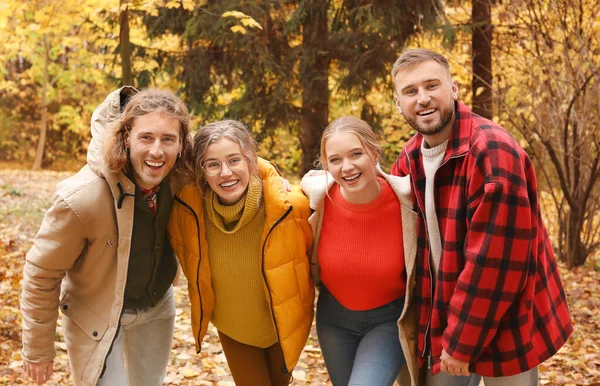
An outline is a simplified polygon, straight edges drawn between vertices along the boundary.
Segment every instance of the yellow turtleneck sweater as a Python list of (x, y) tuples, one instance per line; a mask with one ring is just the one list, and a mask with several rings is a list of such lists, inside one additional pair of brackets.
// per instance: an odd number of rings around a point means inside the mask
[(262, 183), (258, 180), (252, 179), (245, 197), (235, 204), (230, 206), (220, 204), (217, 195), (211, 189), (207, 191), (206, 217), (209, 256), (212, 284), (215, 295), (215, 307), (211, 321), (219, 331), (239, 342), (261, 348), (269, 347), (278, 341), (270, 310), (263, 287), (263, 282), (260, 251), (260, 237), (265, 219), (265, 213), (262, 195)]

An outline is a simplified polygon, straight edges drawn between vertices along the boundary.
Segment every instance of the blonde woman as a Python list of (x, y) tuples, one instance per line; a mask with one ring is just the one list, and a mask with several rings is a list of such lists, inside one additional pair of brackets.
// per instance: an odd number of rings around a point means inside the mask
[(415, 277), (414, 267), (416, 252), (416, 213), (412, 210), (413, 206), (409, 177), (400, 178), (384, 174), (378, 166), (382, 151), (370, 126), (360, 119), (349, 116), (337, 119), (326, 128), (321, 139), (320, 161), (327, 174), (306, 175), (302, 182), (302, 189), (310, 197), (311, 207), (315, 212), (310, 219), (315, 235), (315, 243), (312, 256), (313, 279), (320, 289), (317, 311), (317, 333), (330, 378), (334, 386), (391, 386), (403, 368), (402, 385), (417, 385), (418, 363), (414, 354), (416, 346), (412, 338), (415, 322), (411, 305), (412, 290)]
[(313, 316), (314, 287), (310, 278), (308, 256), (312, 243), (312, 235), (307, 219), (309, 215), (308, 202), (297, 186), (287, 193), (276, 170), (267, 162), (257, 157), (255, 143), (247, 129), (238, 121), (228, 120), (210, 124), (199, 130), (194, 138), (193, 155), (197, 177), (196, 184), (185, 187), (175, 201), (169, 228), (170, 238), (189, 283), (188, 287), (192, 309), (192, 323), (198, 351), (210, 320), (217, 329), (236, 386), (250, 385), (281, 386), (289, 385), (292, 370), (297, 362), (309, 333)]

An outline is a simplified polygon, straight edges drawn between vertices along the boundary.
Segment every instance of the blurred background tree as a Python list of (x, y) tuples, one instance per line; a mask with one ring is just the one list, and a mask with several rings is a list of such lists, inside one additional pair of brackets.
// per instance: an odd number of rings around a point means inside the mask
[(85, 163), (91, 112), (109, 92), (123, 84), (174, 89), (191, 106), (195, 127), (226, 117), (242, 120), (254, 131), (264, 157), (274, 160), (292, 180), (314, 166), (321, 132), (330, 121), (342, 115), (357, 115), (371, 124), (377, 131), (385, 151), (384, 166), (391, 163), (413, 133), (394, 107), (390, 67), (405, 46), (419, 46), (439, 51), (449, 58), (454, 78), (459, 82), (461, 99), (481, 115), (492, 118), (512, 132), (534, 159), (543, 193), (542, 204), (559, 256), (572, 267), (581, 264), (600, 249), (600, 161), (599, 122), (600, 4), (593, 0), (283, 0), (122, 0), (107, 3), (97, 0), (8, 0), (0, 3), (0, 30), (4, 39), (0, 52), (0, 161), (40, 168), (75, 169)]
[(498, 7), (497, 12), (499, 23), (495, 48), (497, 74), (498, 120), (522, 139), (524, 147), (536, 162), (536, 169), (548, 197), (549, 207), (557, 217), (552, 230), (557, 236), (557, 251), (561, 259), (567, 261), (570, 268), (581, 265), (600, 248), (600, 35), (600, 2), (592, 0), (528, 0), (513, 0)]
[(362, 118), (379, 126), (382, 118), (365, 97), (373, 91), (377, 81), (385, 78), (399, 50), (410, 36), (420, 31), (434, 20), (435, 4), (413, 0), (402, 1), (314, 0), (290, 1), (259, 0), (240, 2), (236, 0), (210, 1), (190, 12), (181, 8), (159, 9), (159, 15), (146, 17), (145, 23), (154, 38), (168, 32), (182, 35), (184, 56), (173, 55), (165, 66), (173, 68), (180, 63), (182, 90), (199, 116), (202, 123), (227, 116), (245, 121), (257, 134), (259, 140), (272, 136), (279, 129), (287, 129), (299, 142), (301, 153), (298, 169), (303, 173), (311, 169), (318, 153), (318, 142), (322, 132), (329, 122), (331, 105), (340, 105), (360, 101)]

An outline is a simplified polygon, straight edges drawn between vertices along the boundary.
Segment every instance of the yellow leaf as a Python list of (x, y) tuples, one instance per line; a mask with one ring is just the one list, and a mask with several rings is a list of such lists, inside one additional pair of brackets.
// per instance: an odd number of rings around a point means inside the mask
[(239, 32), (240, 33), (245, 35), (247, 31), (243, 26), (237, 25), (235, 26), (233, 26), (230, 28), (232, 32), (237, 33)]
[[(194, 1), (187, 0), (183, 0), (182, 5), (185, 10), (191, 11), (195, 9), (196, 7), (196, 3), (195, 5)], [(199, 2), (198, 7), (199, 7), (206, 4), (206, 0), (203, 0)]]
[(190, 368), (184, 368), (182, 372), (183, 376), (186, 378), (193, 378), (198, 376), (199, 374), (200, 376), (200, 372)]
[(202, 364), (204, 369), (213, 368), (215, 367), (215, 365), (211, 358), (210, 358), (207, 357), (202, 359)]
[(232, 17), (240, 19), (245, 18), (249, 17), (248, 16), (242, 12), (238, 11), (227, 11), (220, 16), (224, 18), (227, 17)]
[(171, 0), (172, 1), (168, 1), (166, 5), (166, 8), (170, 9), (173, 8), (179, 8), (180, 6), (180, 5), (179, 1), (175, 1)]
[(254, 19), (250, 17), (246, 18), (241, 19), (241, 22), (244, 26), (254, 28), (263, 29), (261, 25)]

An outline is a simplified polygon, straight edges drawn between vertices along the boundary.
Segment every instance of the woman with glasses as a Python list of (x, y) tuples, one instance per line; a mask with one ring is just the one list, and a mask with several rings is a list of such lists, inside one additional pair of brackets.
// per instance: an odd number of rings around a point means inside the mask
[(297, 186), (288, 192), (274, 167), (268, 162), (257, 157), (255, 143), (249, 131), (239, 122), (232, 119), (209, 124), (198, 131), (194, 139), (193, 155), (196, 178), (195, 183), (186, 187), (176, 196), (169, 227), (170, 240), (188, 280), (188, 288), (192, 311), (192, 324), (198, 352), (210, 320), (216, 328), (232, 375), (236, 385), (287, 385), (310, 331), (313, 315), (314, 286), (310, 278), (308, 254), (312, 245), (311, 228), (307, 221), (309, 214), (308, 202)]

